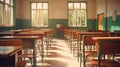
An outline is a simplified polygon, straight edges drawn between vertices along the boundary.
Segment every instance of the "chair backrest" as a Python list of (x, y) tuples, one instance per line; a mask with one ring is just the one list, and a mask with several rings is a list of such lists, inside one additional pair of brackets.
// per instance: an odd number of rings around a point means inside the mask
[(72, 29), (64, 29), (64, 36), (68, 39), (69, 39), (71, 35), (70, 30)]
[(74, 39), (78, 39), (78, 32), (83, 32), (79, 30), (75, 30), (74, 33)]
[(100, 54), (120, 54), (120, 40), (116, 40), (112, 39), (114, 40), (101, 40), (100, 39), (99, 44), (96, 45), (97, 50), (100, 49)]
[(0, 40), (0, 46), (21, 46), (22, 45), (22, 41), (19, 39), (6, 39), (4, 40)]
[(94, 37), (101, 37), (106, 36), (108, 35), (101, 34), (93, 35), (95, 34), (91, 35), (84, 35), (83, 38), (84, 45), (95, 45), (95, 41), (91, 38)]

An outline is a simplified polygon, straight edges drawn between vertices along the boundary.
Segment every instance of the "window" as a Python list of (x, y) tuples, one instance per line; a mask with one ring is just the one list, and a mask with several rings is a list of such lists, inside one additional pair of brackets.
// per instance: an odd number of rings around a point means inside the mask
[(6, 26), (4, 27), (9, 26), (13, 26), (13, 0), (0, 0), (0, 26)]
[(32, 26), (35, 27), (47, 27), (48, 25), (48, 3), (44, 2), (38, 2), (36, 3), (31, 3), (31, 14)]
[(86, 27), (87, 23), (86, 25), (87, 21), (87, 13), (86, 2), (68, 2), (68, 25), (71, 27)]

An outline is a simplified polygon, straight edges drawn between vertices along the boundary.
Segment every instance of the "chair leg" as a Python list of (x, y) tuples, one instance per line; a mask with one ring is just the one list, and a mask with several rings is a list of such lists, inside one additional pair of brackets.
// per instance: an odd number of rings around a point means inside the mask
[(26, 61), (20, 61), (17, 63), (17, 67), (25, 67), (26, 63)]
[(80, 62), (80, 67), (82, 67), (83, 62), (82, 58), (82, 54), (79, 54), (79, 55), (78, 59), (79, 57), (78, 61)]
[(29, 58), (31, 65), (32, 67), (33, 65), (33, 61), (32, 63), (33, 59), (31, 58)]

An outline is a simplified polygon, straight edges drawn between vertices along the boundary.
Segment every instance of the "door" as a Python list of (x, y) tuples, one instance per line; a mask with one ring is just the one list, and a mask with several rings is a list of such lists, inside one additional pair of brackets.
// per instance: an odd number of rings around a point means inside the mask
[(102, 21), (104, 17), (104, 13), (100, 13), (102, 14), (98, 14), (98, 30), (102, 30), (103, 29), (102, 25)]

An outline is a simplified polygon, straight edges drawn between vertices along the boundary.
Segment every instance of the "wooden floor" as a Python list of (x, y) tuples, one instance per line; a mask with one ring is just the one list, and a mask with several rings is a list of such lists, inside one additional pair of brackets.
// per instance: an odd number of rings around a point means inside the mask
[[(68, 46), (64, 39), (53, 39), (53, 42), (47, 56), (45, 57), (44, 62), (45, 63), (41, 63), (41, 59), (38, 53), (37, 60), (37, 67), (80, 67), (79, 64), (80, 66), (79, 62), (78, 62), (76, 57), (73, 57), (73, 56), (68, 49)], [(31, 63), (30, 65), (29, 60), (26, 66), (27, 67), (31, 67)]]

